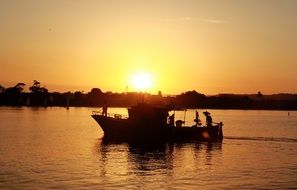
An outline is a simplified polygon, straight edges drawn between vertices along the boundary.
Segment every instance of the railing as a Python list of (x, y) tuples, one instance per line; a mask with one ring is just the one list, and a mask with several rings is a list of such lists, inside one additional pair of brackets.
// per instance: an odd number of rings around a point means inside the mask
[[(128, 119), (128, 116), (123, 114), (108, 113), (107, 114), (106, 116), (109, 117), (119, 119)], [(102, 111), (92, 111), (92, 115), (104, 115), (102, 113), (104, 112)]]

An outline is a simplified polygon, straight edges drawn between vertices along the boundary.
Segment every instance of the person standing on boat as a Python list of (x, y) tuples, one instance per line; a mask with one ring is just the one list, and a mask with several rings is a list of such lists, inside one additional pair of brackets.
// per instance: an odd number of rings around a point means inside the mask
[(211, 117), (209, 112), (205, 111), (206, 112), (203, 112), (206, 117), (206, 125), (207, 127), (211, 127), (213, 122), (212, 121), (212, 117)]
[(174, 124), (175, 114), (171, 114), (173, 115), (169, 116), (169, 126), (172, 126), (173, 128)]
[(195, 113), (196, 115), (194, 121), (196, 124), (195, 126), (197, 127), (201, 125), (201, 120), (200, 120), (198, 111), (196, 109)]
[(104, 100), (103, 108), (102, 115), (103, 116), (107, 116), (107, 108), (108, 108), (107, 104), (107, 100)]

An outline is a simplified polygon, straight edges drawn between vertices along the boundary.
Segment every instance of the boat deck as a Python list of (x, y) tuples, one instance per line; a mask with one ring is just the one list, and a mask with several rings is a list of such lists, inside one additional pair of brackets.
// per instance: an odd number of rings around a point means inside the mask
[[(127, 119), (130, 117), (127, 115), (115, 113), (107, 113), (106, 117), (108, 117), (118, 119)], [(103, 115), (103, 111), (92, 111), (92, 115)]]

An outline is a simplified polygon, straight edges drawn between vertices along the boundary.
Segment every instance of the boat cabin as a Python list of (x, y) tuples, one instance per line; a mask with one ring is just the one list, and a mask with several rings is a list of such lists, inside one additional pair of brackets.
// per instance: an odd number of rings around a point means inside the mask
[(167, 123), (168, 111), (169, 111), (167, 108), (151, 105), (144, 103), (140, 103), (128, 109), (129, 119), (134, 122), (137, 123), (139, 123), (147, 126), (156, 127), (163, 127), (168, 125)]

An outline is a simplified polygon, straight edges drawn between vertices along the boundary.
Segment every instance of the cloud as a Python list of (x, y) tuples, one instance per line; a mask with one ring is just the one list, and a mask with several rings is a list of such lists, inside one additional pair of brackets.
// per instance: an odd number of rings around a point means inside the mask
[(195, 22), (203, 22), (213, 24), (224, 24), (229, 22), (226, 20), (218, 19), (206, 18), (202, 18), (186, 16), (184, 17), (170, 18), (162, 19), (159, 21), (166, 22), (185, 22), (189, 21), (193, 22), (197, 21)]
[(196, 19), (193, 17), (178, 17), (176, 18), (172, 18), (160, 19), (160, 21), (167, 22), (172, 22), (187, 21), (191, 21)]
[(226, 20), (214, 19), (203, 18), (199, 18), (200, 21), (208, 23), (217, 24), (224, 24), (228, 22)]

